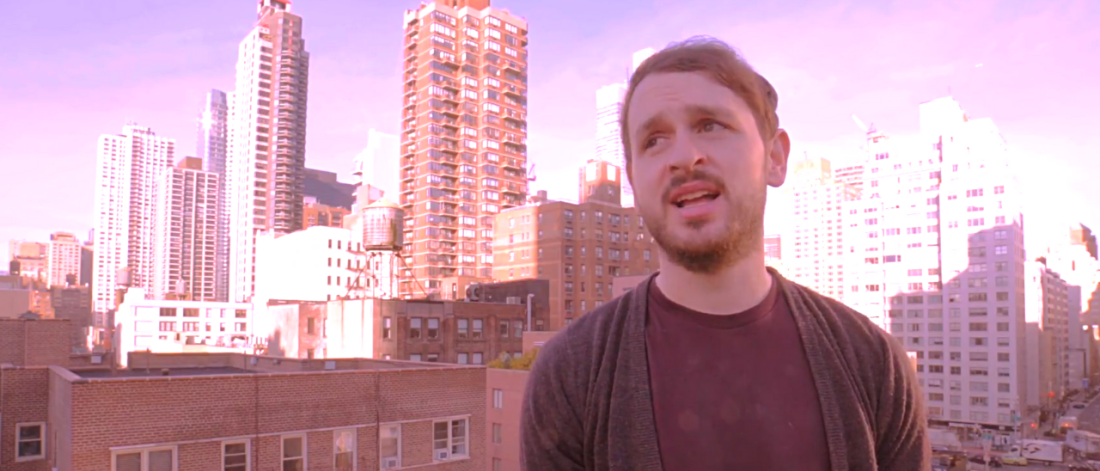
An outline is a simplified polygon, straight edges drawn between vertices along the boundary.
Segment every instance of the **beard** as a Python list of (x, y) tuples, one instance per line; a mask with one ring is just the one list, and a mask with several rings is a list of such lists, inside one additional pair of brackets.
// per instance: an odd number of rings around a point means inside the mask
[[(744, 259), (762, 246), (764, 209), (766, 204), (766, 185), (754, 190), (747, 196), (735, 199), (728, 191), (721, 179), (702, 171), (696, 170), (690, 174), (674, 177), (662, 196), (659, 208), (654, 211), (639, 210), (652, 237), (672, 262), (691, 272), (699, 274), (713, 274)], [(706, 181), (716, 186), (727, 204), (728, 211), (714, 220), (688, 222), (684, 230), (670, 227), (671, 210), (668, 204), (670, 193), (680, 185), (697, 180)], [(712, 225), (722, 225), (715, 230), (706, 230)]]

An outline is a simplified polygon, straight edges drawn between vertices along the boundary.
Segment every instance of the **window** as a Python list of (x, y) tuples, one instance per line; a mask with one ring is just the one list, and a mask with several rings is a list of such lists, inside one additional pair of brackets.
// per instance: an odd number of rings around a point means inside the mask
[(356, 442), (355, 429), (334, 430), (334, 443), (333, 447), (334, 459), (334, 471), (354, 471), (355, 467), (356, 458)]
[(380, 465), (381, 469), (389, 469), (401, 467), (400, 455), (401, 447), (401, 429), (400, 424), (392, 424), (382, 426), (380, 441)]
[(457, 363), (460, 364), (469, 364), (469, 354), (467, 353), (458, 353), (457, 358)]
[(472, 334), (471, 338), (479, 339), (482, 338), (483, 324), (483, 319), (473, 319), (473, 327)]
[(433, 461), (442, 461), (459, 458), (464, 458), (468, 457), (467, 437), (468, 437), (468, 423), (467, 419), (456, 419), (444, 421), (436, 422), (433, 425)]
[(500, 389), (493, 389), (493, 409), (503, 409), (503, 391)]
[(474, 352), (472, 355), (472, 364), (481, 365), (483, 364), (483, 353), (481, 352)]
[(38, 422), (36, 423), (20, 423), (16, 425), (16, 462), (45, 459), (45, 422)]
[(416, 362), (422, 361), (422, 355), (420, 354), (410, 354), (410, 361), (418, 361)]
[(459, 339), (464, 339), (468, 337), (469, 331), (469, 320), (461, 318), (457, 320), (457, 326), (458, 332), (457, 334)]
[(492, 423), (492, 438), (494, 444), (502, 444), (502, 425), (498, 423)]
[(315, 333), (315, 318), (308, 318), (307, 321), (307, 334), (310, 335), (314, 335)]
[(417, 339), (421, 338), (422, 318), (410, 318), (409, 337), (411, 339)]
[(282, 471), (305, 471), (305, 435), (291, 435), (282, 437)]
[(249, 442), (245, 441), (227, 442), (223, 443), (223, 471), (248, 471), (250, 466), (249, 453)]
[(113, 464), (113, 470), (118, 471), (172, 471), (176, 469), (176, 448), (169, 446), (135, 450), (115, 451), (112, 456)]
[(392, 339), (392, 317), (383, 317), (382, 334), (382, 339)]
[(439, 339), (439, 318), (428, 318), (428, 324), (427, 339)]
[(505, 338), (509, 337), (509, 324), (507, 320), (503, 320), (498, 323), (500, 337)]

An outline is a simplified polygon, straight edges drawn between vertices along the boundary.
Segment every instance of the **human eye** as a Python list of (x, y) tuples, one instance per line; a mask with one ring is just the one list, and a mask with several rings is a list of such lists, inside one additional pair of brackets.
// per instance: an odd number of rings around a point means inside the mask
[(698, 129), (702, 132), (711, 132), (726, 129), (730, 127), (716, 120), (708, 119), (701, 122)]

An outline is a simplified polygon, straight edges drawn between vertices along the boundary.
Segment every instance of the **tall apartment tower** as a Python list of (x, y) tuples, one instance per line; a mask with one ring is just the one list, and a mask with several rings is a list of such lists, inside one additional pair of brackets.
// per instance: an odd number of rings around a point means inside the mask
[(155, 228), (156, 253), (153, 292), (156, 299), (184, 299), (200, 301), (215, 301), (217, 294), (217, 243), (220, 200), (220, 176), (216, 173), (203, 170), (203, 161), (193, 157), (180, 160), (176, 167), (170, 169), (162, 180), (157, 193), (158, 207)]
[(203, 170), (218, 175), (218, 212), (215, 257), (215, 300), (221, 302), (228, 301), (230, 284), (230, 230), (229, 226), (230, 216), (226, 194), (228, 142), (228, 119), (229, 107), (227, 93), (212, 88), (206, 95), (199, 119), (196, 150), (198, 158), (202, 160)]
[(73, 233), (58, 232), (50, 235), (49, 249), (47, 260), (47, 281), (50, 286), (67, 286), (67, 275), (73, 275), (78, 281), (81, 273), (82, 246)]
[(849, 257), (845, 302), (888, 330), (916, 356), (918, 375), (925, 391), (928, 416), (932, 424), (969, 423), (1003, 435), (1011, 433), (1015, 415), (1023, 415), (1026, 398), (1025, 267), (1021, 188), (1008, 165), (1006, 144), (991, 119), (969, 119), (955, 100), (943, 97), (920, 105), (920, 134), (908, 139), (868, 137), (869, 156), (864, 168), (862, 199), (849, 205), (847, 227), (853, 236), (845, 239)]
[(859, 191), (850, 184), (835, 178), (830, 161), (822, 158), (806, 159), (791, 163), (791, 176), (786, 185), (793, 204), (793, 219), (788, 232), (781, 237), (790, 245), (783, 264), (787, 274), (794, 280), (826, 296), (843, 302), (845, 289), (844, 263), (846, 258), (844, 248), (844, 204), (859, 198)]
[(1022, 394), (1026, 399), (1027, 407), (1056, 407), (1067, 391), (1077, 387), (1070, 384), (1069, 339), (1069, 286), (1065, 280), (1040, 260), (1025, 262), (1025, 286), (1027, 300), (1025, 317), (1026, 367), (1026, 388)]
[(616, 166), (622, 170), (624, 174), (621, 183), (621, 204), (625, 207), (634, 207), (634, 193), (628, 177), (626, 173), (627, 169), (621, 137), (621, 127), (620, 123), (622, 110), (630, 76), (642, 63), (656, 52), (653, 48), (647, 48), (636, 52), (632, 56), (632, 67), (624, 81), (604, 86), (598, 89), (596, 93), (596, 146), (595, 159), (609, 163)]
[[(607, 85), (598, 89), (596, 93), (596, 144), (595, 159), (612, 164), (626, 171), (625, 156), (620, 133), (620, 121), (623, 102), (627, 87), (626, 82)], [(621, 182), (622, 206), (633, 207), (633, 192), (628, 179)]]
[[(97, 145), (97, 165), (95, 207), (96, 214), (93, 284), (93, 305), (96, 313), (105, 313), (116, 307), (116, 287), (121, 284), (144, 288), (152, 288), (154, 276), (154, 226), (156, 218), (156, 190), (175, 158), (175, 140), (157, 136), (150, 128), (127, 124), (120, 135), (101, 135)], [(120, 273), (126, 273), (122, 279), (117, 278)]]
[(398, 169), (400, 155), (399, 151), (400, 143), (397, 136), (370, 129), (366, 148), (356, 156), (354, 163), (354, 176), (356, 185), (366, 184), (383, 191), (383, 196), (389, 199), (395, 199), (398, 195), (397, 187), (400, 181)]
[(229, 100), (229, 134), (226, 172), (230, 243), (230, 296), (232, 301), (247, 301), (253, 296), (255, 285), (255, 239), (261, 233), (285, 234), (302, 229), (308, 75), (309, 56), (302, 38), (302, 18), (291, 13), (289, 1), (261, 0), (258, 5), (258, 18), (254, 27), (240, 44), (236, 73), (236, 88)]
[(456, 276), (492, 278), (494, 216), (502, 210), (525, 204), (527, 197), (527, 21), (506, 11), (490, 7), (488, 0), (436, 0), (404, 14), (405, 41), (404, 108), (402, 115), (399, 204), (406, 213), (404, 254), (407, 268), (402, 270), (401, 293), (407, 297), (422, 297), (440, 289), (442, 278)]

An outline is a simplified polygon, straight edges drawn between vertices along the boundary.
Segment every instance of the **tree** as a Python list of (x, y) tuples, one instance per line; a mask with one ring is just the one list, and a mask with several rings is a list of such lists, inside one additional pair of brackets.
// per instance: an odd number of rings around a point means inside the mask
[(512, 356), (506, 353), (502, 353), (500, 357), (488, 363), (487, 367), (492, 368), (519, 370), (524, 370), (529, 371), (537, 357), (539, 350), (540, 349), (536, 348), (531, 351), (526, 353), (521, 356), (513, 358)]

